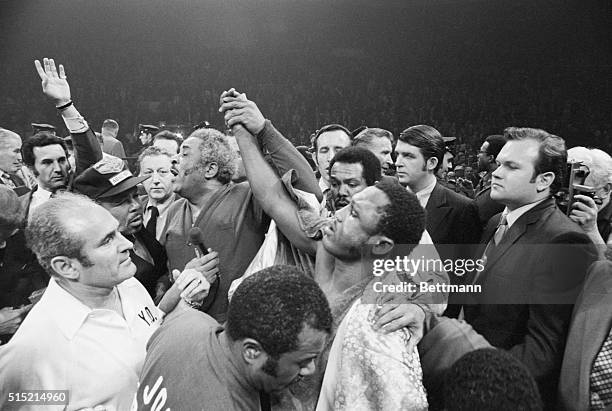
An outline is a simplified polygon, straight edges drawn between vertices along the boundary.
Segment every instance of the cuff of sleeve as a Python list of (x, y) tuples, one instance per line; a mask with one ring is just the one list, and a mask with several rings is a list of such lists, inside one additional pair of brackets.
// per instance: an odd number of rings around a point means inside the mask
[(62, 117), (67, 128), (71, 133), (84, 133), (89, 127), (87, 122), (77, 111), (77, 114), (70, 117), (67, 117), (62, 114)]

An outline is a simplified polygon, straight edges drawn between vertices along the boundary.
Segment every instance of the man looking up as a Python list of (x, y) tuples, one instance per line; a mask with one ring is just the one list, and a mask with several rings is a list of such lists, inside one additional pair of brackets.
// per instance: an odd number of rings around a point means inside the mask
[(295, 381), (314, 373), (318, 357), (331, 330), (332, 320), (329, 304), (318, 285), (296, 268), (288, 266), (272, 266), (249, 277), (238, 287), (230, 302), (226, 325), (222, 327), (206, 314), (193, 311), (177, 311), (166, 318), (164, 324), (150, 340), (135, 402), (138, 410), (168, 409), (191, 410), (204, 408), (214, 410), (260, 410), (260, 392), (279, 392)]
[[(193, 247), (187, 247), (190, 227), (199, 227), (204, 236), (204, 244), (219, 253), (219, 279), (212, 283), (212, 289), (202, 309), (218, 321), (223, 323), (227, 309), (227, 295), (231, 282), (242, 276), (261, 246), (270, 221), (253, 195), (248, 182), (233, 183), (231, 179), (235, 170), (235, 155), (224, 134), (212, 128), (203, 128), (195, 131), (182, 143), (177, 176), (173, 188), (182, 198), (175, 201), (168, 211), (167, 220), (160, 239), (167, 252), (170, 268), (181, 268), (194, 257)], [(270, 146), (270, 158), (281, 175), (293, 167), (298, 178), (294, 185), (306, 192), (317, 194), (319, 190), (309, 165), (299, 153), (290, 151), (285, 144)], [(257, 110), (247, 107), (244, 111), (244, 121), (250, 131), (264, 141), (279, 133)]]

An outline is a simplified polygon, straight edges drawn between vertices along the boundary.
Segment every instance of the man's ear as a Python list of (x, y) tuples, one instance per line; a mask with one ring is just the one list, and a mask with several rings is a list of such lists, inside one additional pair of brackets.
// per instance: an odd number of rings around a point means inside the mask
[(436, 157), (429, 157), (426, 162), (426, 166), (429, 171), (433, 171), (436, 167), (438, 164), (438, 158)]
[(208, 179), (212, 179), (216, 177), (218, 173), (219, 169), (218, 163), (214, 162), (213, 162), (206, 164), (205, 171), (205, 177)]
[(71, 280), (78, 280), (80, 275), (79, 268), (81, 266), (77, 263), (75, 259), (64, 256), (57, 256), (52, 258), (50, 263), (51, 267), (55, 272), (59, 276), (66, 279)]
[(372, 254), (379, 256), (385, 255), (389, 253), (394, 247), (394, 241), (388, 237), (381, 234), (370, 237), (369, 245), (371, 243), (372, 250)]
[(555, 180), (555, 176), (554, 172), (546, 172), (538, 175), (535, 182), (536, 184), (536, 189), (538, 193), (542, 192), (549, 188), (554, 181)]
[(252, 365), (254, 365), (266, 360), (266, 355), (261, 345), (257, 340), (251, 338), (247, 338), (242, 341), (241, 351), (244, 361)]

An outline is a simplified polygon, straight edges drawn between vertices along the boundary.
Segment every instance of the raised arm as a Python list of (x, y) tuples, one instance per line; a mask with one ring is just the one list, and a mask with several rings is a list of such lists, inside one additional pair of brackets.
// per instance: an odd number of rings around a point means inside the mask
[(70, 89), (64, 67), (61, 63), (58, 70), (53, 59), (43, 58), (43, 65), (39, 60), (35, 60), (35, 66), (41, 80), (43, 93), (55, 104), (73, 138), (73, 142), (76, 168), (75, 177), (102, 158), (102, 151), (95, 135), (85, 120), (77, 110), (72, 101)]
[(221, 95), (221, 102), (220, 112), (226, 112), (233, 109), (236, 113), (242, 112), (243, 124), (252, 135), (256, 136), (260, 149), (269, 155), (280, 177), (291, 169), (296, 170), (297, 180), (294, 184), (295, 188), (315, 195), (320, 203), (323, 197), (314, 174), (307, 161), (291, 142), (282, 135), (272, 124), (270, 120), (266, 120), (256, 104), (246, 98), (246, 94), (239, 94), (233, 88)]
[[(275, 221), (279, 228), (292, 244), (313, 256), (316, 251), (316, 242), (307, 236), (302, 229), (298, 217), (298, 207), (292, 200), (287, 192), (280, 178), (266, 161), (258, 145), (256, 137), (247, 130), (242, 124), (246, 124), (251, 129), (251, 117), (245, 105), (241, 105), (242, 108), (229, 109), (225, 102), (221, 107), (228, 125), (232, 129), (240, 149), (248, 180), (255, 197), (265, 212)], [(261, 130), (252, 129), (257, 132)]]

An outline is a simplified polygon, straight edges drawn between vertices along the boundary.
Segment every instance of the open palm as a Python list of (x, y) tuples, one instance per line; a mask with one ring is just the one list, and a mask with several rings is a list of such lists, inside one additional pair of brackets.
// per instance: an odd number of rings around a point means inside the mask
[(43, 92), (46, 96), (55, 101), (56, 105), (64, 104), (70, 101), (71, 97), (70, 88), (68, 83), (63, 65), (59, 64), (59, 72), (57, 69), (53, 59), (44, 58), (42, 66), (39, 60), (35, 60), (35, 66), (41, 79)]

